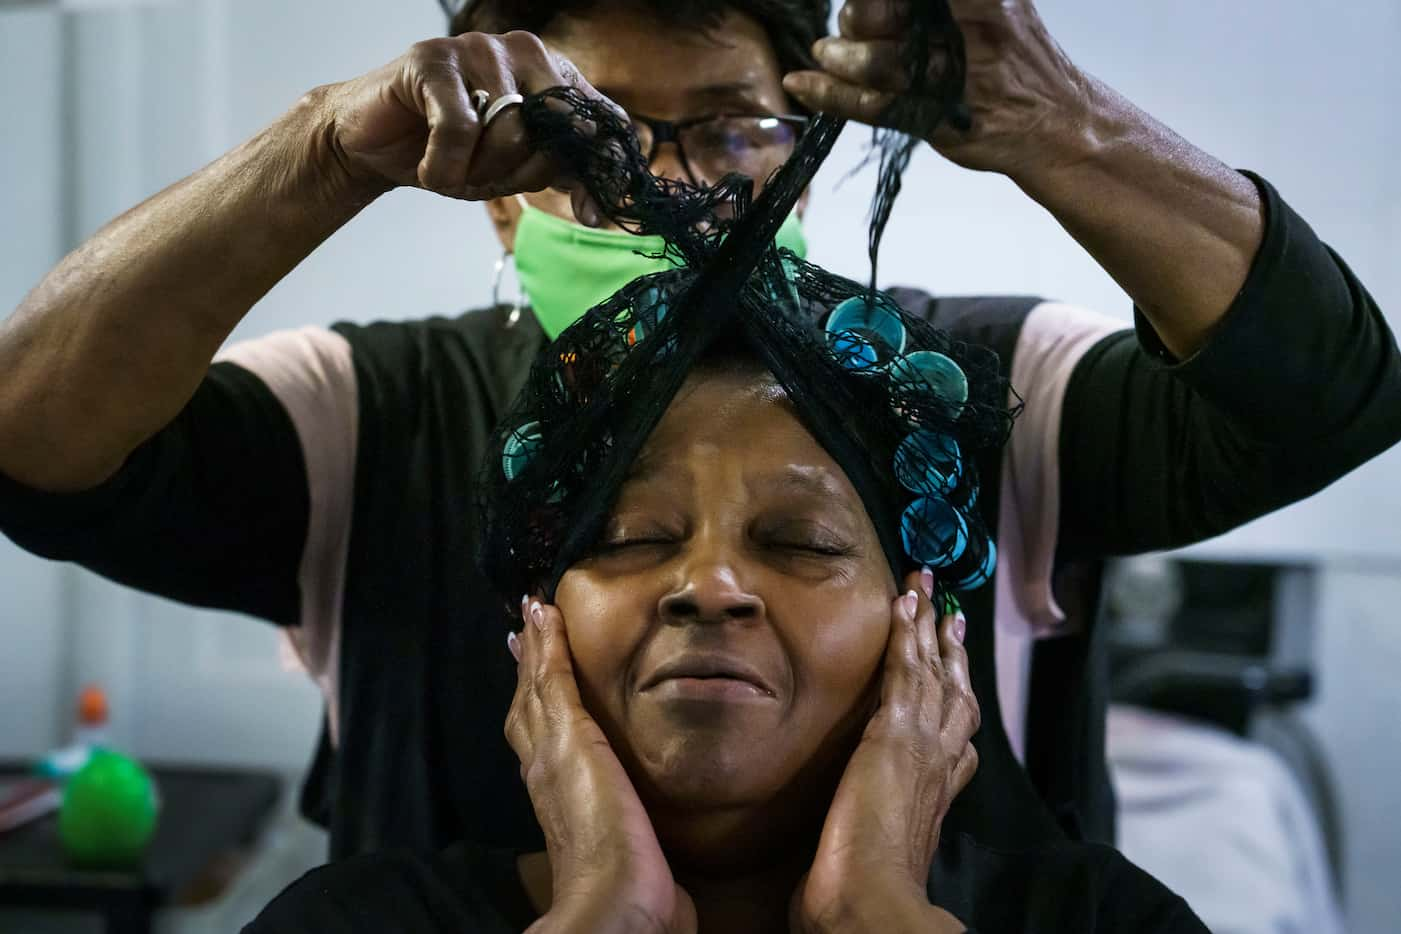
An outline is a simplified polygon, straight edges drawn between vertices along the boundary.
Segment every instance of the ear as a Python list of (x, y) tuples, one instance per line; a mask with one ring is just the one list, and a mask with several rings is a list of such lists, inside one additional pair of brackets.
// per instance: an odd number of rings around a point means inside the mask
[(513, 254), (516, 231), (522, 211), (515, 195), (488, 200), (485, 204), (488, 214), (499, 240), (506, 251)]

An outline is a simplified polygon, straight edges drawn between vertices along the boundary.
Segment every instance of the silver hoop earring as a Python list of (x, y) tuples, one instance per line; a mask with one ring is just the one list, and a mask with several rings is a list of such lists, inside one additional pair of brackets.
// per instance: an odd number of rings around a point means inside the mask
[[(505, 250), (495, 263), (492, 288), (492, 308), (501, 307), (500, 294), (500, 289), (503, 276), (509, 260), (513, 266), (513, 252)], [(520, 320), (524, 305), (521, 292), (518, 284), (517, 293), (517, 298), (507, 319), (506, 327), (514, 327)]]

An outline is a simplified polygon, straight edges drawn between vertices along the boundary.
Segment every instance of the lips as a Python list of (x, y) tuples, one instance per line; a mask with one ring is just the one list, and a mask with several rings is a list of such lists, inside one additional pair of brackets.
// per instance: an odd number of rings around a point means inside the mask
[(774, 690), (754, 668), (742, 659), (731, 656), (715, 654), (690, 654), (672, 660), (662, 665), (644, 681), (640, 690), (645, 691), (669, 680), (680, 679), (716, 680), (725, 679), (746, 682), (768, 696), (775, 696)]

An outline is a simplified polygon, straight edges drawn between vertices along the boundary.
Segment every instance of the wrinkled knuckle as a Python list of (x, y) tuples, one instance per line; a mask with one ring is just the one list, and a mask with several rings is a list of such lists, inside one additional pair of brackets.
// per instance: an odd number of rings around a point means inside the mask
[(547, 65), (551, 63), (551, 55), (542, 40), (535, 34), (521, 30), (516, 30), (505, 34), (502, 38), (503, 43), (510, 52), (513, 60)]
[(981, 709), (975, 694), (971, 690), (964, 688), (959, 690), (959, 701), (967, 710), (975, 731), (981, 727), (982, 718)]
[(497, 44), (495, 37), (479, 32), (467, 32), (449, 40), (453, 45), (454, 52), (468, 58), (475, 58), (492, 52)]
[(456, 40), (436, 38), (416, 42), (410, 46), (408, 57), (416, 61), (423, 62), (440, 61), (453, 58)]
[(421, 59), (416, 63), (416, 71), (422, 84), (426, 86), (442, 83), (451, 84), (456, 84), (462, 81), (462, 72), (456, 61), (450, 58), (437, 57)]

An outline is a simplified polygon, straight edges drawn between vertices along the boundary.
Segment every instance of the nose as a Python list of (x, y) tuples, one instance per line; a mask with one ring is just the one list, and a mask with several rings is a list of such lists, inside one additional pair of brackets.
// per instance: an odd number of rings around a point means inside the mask
[(679, 625), (702, 623), (751, 622), (762, 617), (764, 606), (762, 599), (743, 585), (737, 572), (730, 562), (710, 557), (688, 563), (674, 589), (659, 600), (660, 617), (666, 624)]

